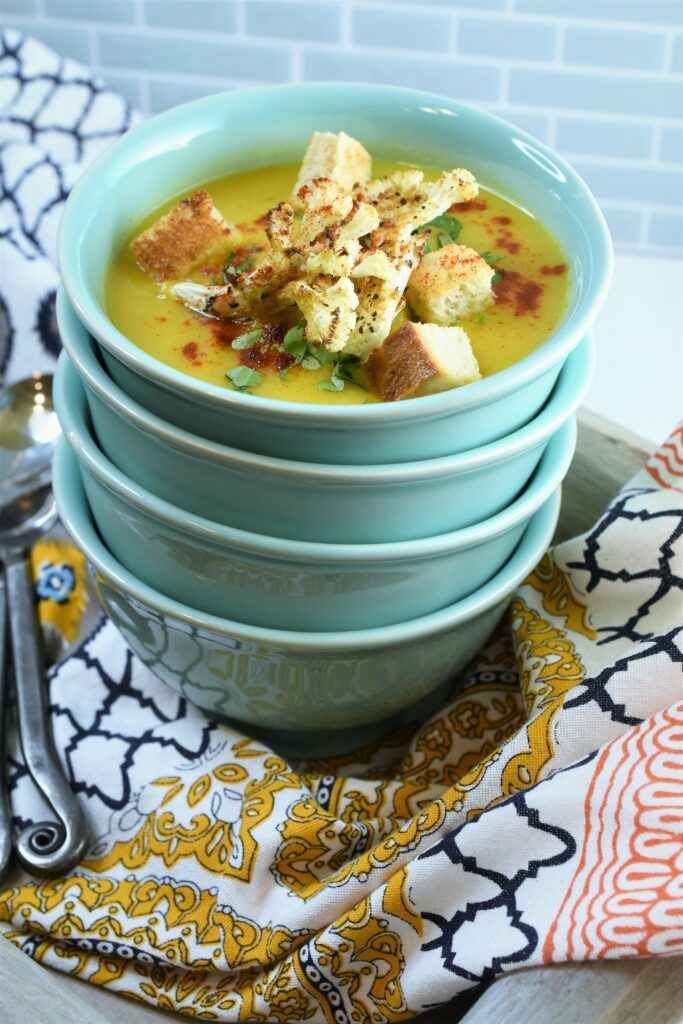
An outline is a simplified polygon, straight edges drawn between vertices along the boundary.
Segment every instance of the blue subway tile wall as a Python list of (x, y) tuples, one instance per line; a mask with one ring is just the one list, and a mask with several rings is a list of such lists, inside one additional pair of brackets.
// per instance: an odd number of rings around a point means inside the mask
[(545, 63), (553, 61), (557, 44), (558, 33), (555, 25), (537, 21), (517, 20), (511, 17), (497, 17), (493, 19), (474, 18), (463, 15), (459, 20), (457, 31), (457, 46), (460, 53), (515, 61), (520, 60), (537, 61)]
[(290, 0), (260, 0), (260, 3), (247, 3), (245, 12), (247, 32), (254, 35), (287, 39), (295, 42), (308, 41), (334, 43), (340, 41), (341, 31), (341, 5), (329, 2), (290, 2)]
[(564, 42), (563, 57), (564, 63), (583, 65), (590, 67), (623, 68), (656, 71), (663, 67), (667, 38), (664, 33), (627, 30), (620, 30), (613, 28), (598, 29), (594, 26), (576, 26), (567, 28)]
[(421, 50), (443, 52), (450, 52), (452, 25), (449, 15), (417, 9), (409, 10), (400, 9), (392, 10), (388, 17), (387, 6), (373, 7), (357, 7), (352, 13), (352, 43), (362, 46), (375, 46), (393, 48), (404, 50)]
[(592, 187), (604, 211), (617, 246), (621, 251), (667, 255), (682, 251), (681, 183), (683, 170), (682, 0), (251, 0), (0, 0), (4, 23), (35, 36), (52, 47), (91, 66), (147, 114), (220, 90), (280, 81), (353, 80), (421, 87), (480, 105), (548, 143), (574, 163)]
[(90, 20), (98, 22), (112, 22), (122, 24), (130, 24), (135, 18), (135, 0), (116, 0), (98, 3), (91, 0), (43, 0), (45, 14), (50, 17), (73, 20)]
[(663, 130), (659, 156), (662, 161), (679, 165), (683, 164), (683, 128), (679, 127), (665, 127)]
[(237, 29), (237, 0), (221, 0), (220, 4), (212, 0), (175, 0), (144, 0), (143, 14), (145, 23), (154, 27), (185, 29), (190, 28), (232, 33)]

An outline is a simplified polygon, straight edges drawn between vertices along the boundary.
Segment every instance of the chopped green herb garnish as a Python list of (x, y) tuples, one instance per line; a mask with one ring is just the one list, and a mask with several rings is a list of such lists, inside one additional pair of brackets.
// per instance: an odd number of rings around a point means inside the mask
[(309, 346), (309, 352), (312, 351), (316, 358), (323, 364), (333, 364), (336, 360), (336, 355), (323, 347), (313, 347)]
[(228, 283), (228, 278), (235, 278), (244, 273), (252, 269), (254, 261), (250, 257), (244, 260), (241, 264), (237, 265), (232, 263), (233, 256), (230, 256), (225, 265), (223, 271), (223, 279), (224, 283)]
[(428, 222), (426, 226), (446, 230), (449, 234), (457, 236), (463, 226), (463, 222), (449, 214), (445, 214), (440, 215)]
[(231, 381), (236, 389), (241, 390), (259, 385), (263, 381), (263, 376), (257, 371), (249, 367), (241, 365), (234, 368), (225, 374)]
[(283, 339), (282, 346), (286, 351), (289, 351), (289, 346), (304, 339), (304, 326), (300, 324), (294, 326), (287, 331)]
[(329, 380), (320, 382), (317, 387), (321, 390), (332, 392), (340, 392), (344, 390), (344, 381), (337, 377), (333, 374)]
[(262, 328), (258, 328), (238, 336), (232, 340), (231, 345), (232, 349), (237, 350), (241, 350), (248, 349), (262, 340), (264, 332)]
[(296, 325), (288, 330), (284, 337), (281, 346), (282, 350), (288, 353), (294, 360), (295, 364), (300, 364), (307, 352), (307, 344), (304, 338), (304, 329), (302, 325)]
[(288, 330), (281, 344), (280, 348), (292, 357), (295, 365), (301, 366), (304, 370), (314, 370), (319, 369), (321, 365), (334, 362), (334, 355), (324, 348), (310, 344), (305, 339), (305, 329), (303, 325), (296, 325)]
[(334, 392), (339, 392), (344, 390), (345, 382), (351, 383), (359, 387), (364, 389), (364, 387), (356, 378), (353, 370), (360, 365), (361, 360), (357, 355), (349, 354), (336, 360), (329, 380), (319, 383), (318, 387), (322, 390)]
[(503, 272), (499, 271), (495, 273), (492, 278), (491, 283), (492, 287), (494, 287), (502, 281), (503, 277)]
[(464, 224), (459, 219), (448, 214), (442, 214), (429, 222), (425, 227), (430, 230), (428, 240), (425, 248), (425, 252), (432, 252), (437, 250), (442, 246), (456, 242)]
[(432, 232), (430, 232), (428, 236), (424, 251), (426, 254), (432, 252), (437, 251), (440, 246), (437, 241)]
[(450, 236), (452, 241), (455, 241), (463, 227), (463, 222), (457, 218), (447, 214), (443, 214), (428, 222), (426, 227), (442, 230)]
[(496, 263), (504, 259), (504, 255), (487, 251), (480, 254), (485, 261), (486, 261), (488, 265), (492, 266)]

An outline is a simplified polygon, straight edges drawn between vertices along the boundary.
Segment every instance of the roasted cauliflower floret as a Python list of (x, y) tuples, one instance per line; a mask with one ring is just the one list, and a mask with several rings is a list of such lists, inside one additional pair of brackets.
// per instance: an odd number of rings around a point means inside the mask
[(441, 325), (449, 325), (479, 312), (492, 302), (494, 297), (491, 284), (494, 274), (493, 268), (475, 251), (467, 247), (453, 243), (425, 255), (411, 275), (407, 286), (406, 297), (410, 306), (421, 320)]
[(303, 214), (295, 234), (295, 244), (299, 249), (328, 247), (331, 241), (335, 240), (339, 225), (353, 209), (353, 198), (330, 178), (315, 178), (301, 189), (298, 194), (303, 206)]
[(354, 199), (332, 180), (318, 178), (301, 189), (304, 211), (300, 223), (295, 222), (293, 209), (289, 203), (281, 203), (269, 211), (266, 218), (266, 230), (270, 243), (269, 250), (256, 268), (223, 285), (210, 287), (187, 282), (174, 286), (174, 295), (194, 308), (219, 316), (228, 317), (248, 312), (254, 315), (278, 309), (278, 290), (289, 281), (303, 276), (347, 278), (358, 259), (361, 249), (358, 239), (372, 232), (378, 225), (378, 214), (373, 207)]
[(448, 210), (451, 205), (472, 200), (478, 193), (478, 187), (473, 176), (464, 168), (442, 173), (435, 182), (426, 182), (421, 171), (410, 170), (370, 182), (356, 191), (357, 198), (374, 206), (380, 215), (380, 226), (373, 240), (374, 244), (381, 244), (384, 239), (398, 236), (405, 238), (414, 230), (425, 225), (431, 220)]
[(367, 373), (374, 388), (386, 402), (451, 389), (480, 379), (481, 374), (467, 334), (460, 327), (443, 327), (431, 324), (417, 324), (406, 322), (388, 337), (382, 346), (371, 355), (367, 363)]
[(359, 302), (355, 327), (348, 340), (345, 350), (365, 360), (390, 334), (394, 319), (404, 303), (403, 295), (408, 279), (418, 263), (424, 247), (424, 239), (414, 235), (408, 241), (394, 242), (388, 247), (391, 255), (386, 258), (394, 274), (388, 280), (377, 277), (363, 277), (357, 280), (356, 287)]
[(359, 142), (344, 133), (314, 132), (309, 142), (293, 192), (293, 201), (298, 205), (301, 201), (299, 197), (300, 189), (316, 178), (330, 178), (347, 191), (351, 191), (355, 185), (367, 181), (371, 175), (372, 161), (370, 155)]
[(370, 233), (377, 227), (379, 220), (378, 214), (372, 206), (353, 199), (330, 179), (316, 179), (301, 190), (300, 194), (305, 203), (304, 212), (300, 224), (294, 234), (293, 244), (306, 258), (306, 271), (310, 276), (325, 275), (339, 277), (348, 277), (360, 254), (359, 238)]
[(358, 279), (371, 277), (390, 282), (395, 280), (397, 273), (397, 269), (384, 251), (384, 250), (376, 248), (362, 250), (351, 272), (351, 278)]
[(175, 297), (197, 311), (225, 318), (247, 315), (252, 316), (276, 311), (279, 307), (278, 292), (281, 287), (300, 273), (303, 266), (302, 256), (292, 247), (293, 210), (290, 204), (282, 203), (268, 211), (266, 222), (266, 232), (271, 246), (262, 261), (253, 269), (239, 275), (235, 280), (219, 286), (206, 286), (190, 281), (177, 283), (172, 290)]
[(342, 350), (355, 324), (358, 299), (349, 278), (343, 278), (331, 283), (325, 279), (319, 279), (312, 284), (301, 280), (289, 282), (282, 290), (281, 295), (282, 301), (297, 305), (305, 321), (305, 338), (309, 343), (323, 347), (334, 352)]

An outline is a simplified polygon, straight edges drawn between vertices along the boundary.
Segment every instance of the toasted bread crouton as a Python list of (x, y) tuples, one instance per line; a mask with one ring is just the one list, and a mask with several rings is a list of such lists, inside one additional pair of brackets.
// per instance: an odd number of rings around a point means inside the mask
[(480, 379), (481, 375), (467, 335), (461, 328), (406, 322), (389, 336), (382, 346), (371, 355), (366, 366), (371, 385), (385, 402), (447, 390)]
[(131, 246), (140, 264), (162, 281), (182, 276), (192, 269), (201, 259), (210, 257), (217, 250), (225, 247), (230, 235), (235, 229), (225, 221), (213, 204), (212, 196), (206, 190), (197, 190), (174, 206), (169, 212), (131, 241)]
[(299, 190), (315, 178), (329, 178), (335, 180), (345, 191), (351, 191), (355, 185), (366, 182), (371, 176), (372, 159), (370, 155), (360, 143), (343, 132), (336, 134), (328, 132), (314, 132), (309, 142), (293, 192), (293, 200), (297, 205), (301, 202), (298, 196)]
[(406, 297), (412, 309), (424, 321), (446, 326), (453, 324), (484, 309), (494, 298), (491, 283), (495, 272), (478, 253), (467, 247), (453, 243), (425, 255), (410, 277), (406, 292)]

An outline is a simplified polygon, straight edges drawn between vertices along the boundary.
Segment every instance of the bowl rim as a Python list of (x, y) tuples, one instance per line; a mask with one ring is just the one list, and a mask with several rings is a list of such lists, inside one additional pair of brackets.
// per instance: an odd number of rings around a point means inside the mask
[[(58, 236), (58, 258), (60, 274), (70, 301), (78, 316), (98, 342), (131, 370), (165, 389), (238, 414), (257, 413), (272, 420), (359, 426), (444, 416), (456, 410), (485, 405), (532, 380), (563, 358), (586, 332), (608, 293), (613, 271), (613, 248), (605, 219), (586, 183), (562, 157), (521, 129), (489, 112), (438, 94), (396, 86), (341, 82), (279, 84), (213, 94), (169, 109), (130, 129), (91, 163), (69, 195), (62, 214)], [(150, 127), (169, 131), (180, 113), (191, 120), (193, 111), (213, 105), (222, 110), (247, 101), (262, 102), (284, 93), (294, 105), (298, 96), (318, 95), (339, 104), (341, 94), (349, 100), (380, 98), (456, 114), (475, 115), (486, 126), (515, 133), (515, 139), (536, 154), (545, 166), (551, 165), (576, 187), (592, 216), (597, 284), (585, 310), (582, 323), (568, 330), (563, 322), (537, 349), (507, 368), (462, 388), (394, 403), (376, 403), (372, 405), (331, 405), (290, 402), (250, 395), (202, 382), (150, 356), (119, 332), (88, 290), (80, 287), (81, 276), (67, 255), (70, 234), (79, 231), (78, 203), (106, 166), (146, 137)]]
[(328, 485), (385, 485), (464, 474), (507, 460), (532, 449), (548, 439), (577, 409), (589, 388), (595, 365), (595, 344), (590, 334), (570, 353), (544, 406), (530, 421), (511, 433), (484, 445), (451, 455), (407, 462), (362, 465), (310, 463), (244, 451), (202, 437), (169, 423), (134, 400), (109, 376), (95, 354), (96, 344), (70, 306), (66, 293), (59, 287), (56, 302), (58, 326), (63, 345), (82, 381), (120, 417), (164, 444), (179, 449), (189, 455), (246, 472)]
[(513, 554), (494, 577), (472, 594), (445, 608), (421, 617), (389, 626), (341, 632), (300, 632), (253, 626), (201, 612), (167, 597), (141, 581), (121, 565), (108, 550), (98, 535), (88, 508), (76, 455), (62, 436), (56, 446), (54, 465), (54, 489), (61, 521), (72, 538), (94, 568), (111, 584), (129, 596), (162, 615), (167, 615), (201, 631), (210, 630), (228, 638), (270, 645), (281, 649), (329, 651), (370, 650), (390, 645), (395, 648), (448, 631), (506, 600), (542, 558), (549, 546), (558, 520), (561, 501), (561, 485), (557, 488), (531, 518)]
[(573, 457), (577, 431), (575, 417), (570, 416), (550, 440), (533, 475), (518, 497), (504, 509), (481, 522), (443, 534), (415, 540), (359, 544), (332, 544), (273, 537), (249, 532), (215, 522), (181, 509), (153, 494), (118, 470), (97, 446), (87, 421), (87, 405), (84, 386), (67, 357), (60, 356), (54, 377), (53, 396), (63, 433), (82, 467), (103, 486), (123, 501), (168, 526), (196, 538), (203, 544), (216, 545), (275, 560), (332, 564), (370, 564), (431, 558), (476, 546), (515, 529), (535, 512), (560, 484)]

